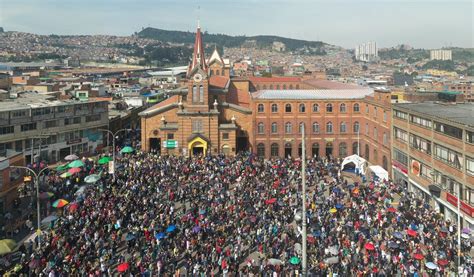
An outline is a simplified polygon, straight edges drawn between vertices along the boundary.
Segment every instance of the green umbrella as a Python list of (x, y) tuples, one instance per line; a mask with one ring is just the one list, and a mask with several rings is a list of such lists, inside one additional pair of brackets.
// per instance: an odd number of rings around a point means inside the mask
[(300, 259), (297, 257), (295, 256), (291, 258), (290, 261), (291, 264), (296, 265), (300, 263)]
[(93, 183), (97, 182), (100, 178), (100, 176), (96, 174), (91, 174), (93, 175), (90, 175), (86, 177), (85, 178), (84, 180), (85, 182), (90, 184)]
[(125, 146), (127, 147), (122, 148), (121, 153), (130, 153), (134, 151), (135, 150), (131, 147), (129, 146)]
[(84, 166), (84, 163), (83, 162), (79, 160), (74, 160), (76, 161), (73, 161), (67, 165), (69, 168), (73, 168), (80, 167)]
[(57, 167), (56, 168), (57, 171), (63, 171), (68, 169), (68, 165), (66, 164), (62, 165), (61, 165)]
[(14, 240), (8, 239), (4, 239), (0, 240), (0, 255), (2, 255), (10, 253), (14, 250), (17, 245), (17, 244)]
[(112, 158), (107, 156), (103, 157), (98, 160), (98, 164), (101, 165), (106, 164), (111, 161), (112, 161)]

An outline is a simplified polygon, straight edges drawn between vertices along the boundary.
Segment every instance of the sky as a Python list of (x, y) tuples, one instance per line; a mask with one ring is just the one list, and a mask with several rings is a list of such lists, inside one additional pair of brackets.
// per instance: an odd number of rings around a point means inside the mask
[(239, 0), (48, 0), (0, 0), (0, 26), (7, 31), (18, 31), (42, 34), (76, 35), (85, 34), (131, 35), (146, 26), (170, 30), (195, 31), (198, 18), (202, 29), (211, 33), (220, 33), (232, 35), (275, 35), (308, 40), (318, 40), (347, 48), (353, 48), (357, 45), (369, 41), (376, 41), (379, 47), (390, 47), (402, 44), (408, 44), (416, 48), (465, 47), (474, 47), (474, 37), (473, 1), (469, 0)]

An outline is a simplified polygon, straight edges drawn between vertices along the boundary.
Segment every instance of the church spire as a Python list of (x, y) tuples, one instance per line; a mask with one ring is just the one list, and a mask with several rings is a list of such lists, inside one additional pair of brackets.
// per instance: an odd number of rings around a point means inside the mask
[(203, 45), (202, 41), (201, 30), (199, 21), (198, 19), (198, 24), (196, 34), (194, 46), (194, 50), (193, 54), (192, 61), (188, 69), (188, 75), (190, 75), (195, 69), (199, 68), (205, 71), (207, 70), (207, 66), (205, 58)]

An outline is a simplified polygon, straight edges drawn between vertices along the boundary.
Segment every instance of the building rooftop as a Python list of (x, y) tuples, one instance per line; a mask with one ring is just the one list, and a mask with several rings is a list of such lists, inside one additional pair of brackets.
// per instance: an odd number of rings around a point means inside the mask
[(474, 103), (453, 103), (431, 102), (424, 102), (420, 103), (407, 103), (395, 104), (394, 107), (395, 108), (399, 107), (404, 109), (426, 115), (430, 117), (443, 119), (460, 124), (469, 126), (474, 128)]
[(326, 99), (360, 99), (364, 97), (373, 93), (373, 89), (366, 88), (362, 89), (326, 89), (304, 90), (261, 90), (251, 94), (254, 99), (272, 99), (279, 100), (277, 99), (285, 100), (283, 99), (294, 100), (303, 100)]

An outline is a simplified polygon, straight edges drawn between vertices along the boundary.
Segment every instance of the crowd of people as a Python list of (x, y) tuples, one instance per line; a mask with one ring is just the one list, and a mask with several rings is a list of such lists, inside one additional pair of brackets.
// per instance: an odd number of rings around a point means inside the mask
[[(46, 186), (54, 195), (51, 202), (59, 198), (68, 200), (70, 204), (56, 210), (57, 219), (48, 223), (40, 238), (41, 243), (23, 248), (23, 255), (16, 269), (17, 274), (40, 276), (112, 276), (119, 273), (125, 276), (298, 276), (301, 272), (301, 161), (297, 159), (262, 160), (251, 154), (240, 154), (234, 157), (221, 156), (189, 157), (161, 156), (155, 153), (135, 152), (118, 158), (115, 176), (107, 173), (107, 167), (86, 159), (82, 172), (65, 179), (61, 178), (53, 170), (46, 180)], [(308, 275), (313, 276), (447, 276), (457, 272), (456, 225), (452, 222), (446, 221), (427, 204), (389, 181), (372, 181), (362, 184), (343, 177), (337, 161), (310, 158), (307, 162), (307, 186)], [(100, 174), (101, 178), (96, 183), (83, 186), (83, 179), (90, 174)], [(466, 276), (472, 276), (472, 269), (466, 256), (462, 254), (461, 259)], [(463, 246), (463, 253), (470, 253), (470, 243), (468, 239)]]

